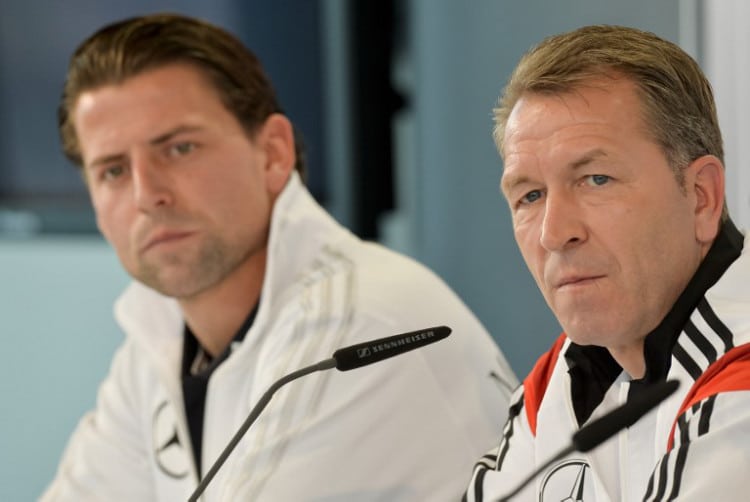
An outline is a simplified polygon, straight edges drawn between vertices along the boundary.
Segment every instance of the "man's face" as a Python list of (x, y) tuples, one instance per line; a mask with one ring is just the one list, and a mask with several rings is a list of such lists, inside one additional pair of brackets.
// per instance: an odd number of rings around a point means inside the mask
[(597, 80), (570, 93), (559, 95), (527, 94), (516, 104), (508, 120), (505, 136), (505, 166), (501, 186), (511, 208), (515, 236), (522, 254), (543, 295), (569, 337), (577, 343), (598, 345), (610, 348), (627, 348), (639, 343), (662, 320), (691, 277), (705, 253), (705, 244), (696, 239), (695, 198), (691, 191), (685, 192), (678, 184), (661, 148), (647, 135), (634, 84), (625, 78)]
[(268, 180), (268, 152), (254, 139), (250, 139), (234, 116), (225, 109), (216, 92), (201, 73), (191, 66), (175, 64), (144, 72), (118, 85), (108, 85), (83, 93), (76, 102), (73, 118), (84, 162), (84, 172), (100, 230), (116, 251), (125, 268), (132, 276), (166, 295), (190, 299), (218, 284), (230, 274), (264, 255), (275, 188)]

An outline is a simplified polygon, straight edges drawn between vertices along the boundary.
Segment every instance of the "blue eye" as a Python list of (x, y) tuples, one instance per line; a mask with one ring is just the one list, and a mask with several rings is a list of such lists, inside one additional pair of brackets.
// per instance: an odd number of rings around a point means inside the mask
[(533, 190), (525, 194), (521, 199), (521, 204), (529, 204), (534, 202), (540, 199), (543, 193), (539, 190)]
[(591, 175), (587, 177), (587, 183), (593, 186), (601, 186), (609, 182), (611, 178), (607, 175), (595, 174), (596, 175)]

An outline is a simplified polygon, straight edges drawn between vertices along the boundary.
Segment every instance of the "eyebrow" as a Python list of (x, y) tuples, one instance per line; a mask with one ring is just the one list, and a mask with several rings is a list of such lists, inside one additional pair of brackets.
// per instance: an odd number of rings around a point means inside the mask
[[(572, 171), (575, 171), (588, 165), (598, 159), (607, 156), (606, 152), (600, 148), (596, 148), (585, 153), (578, 158), (567, 164), (566, 168)], [(531, 177), (524, 175), (511, 176), (507, 178), (503, 177), (501, 180), (500, 188), (503, 193), (508, 193), (513, 190), (516, 186), (530, 182)]]
[(154, 146), (168, 142), (169, 140), (178, 135), (183, 133), (194, 132), (201, 130), (202, 128), (198, 126), (186, 125), (181, 125), (165, 133), (160, 135), (153, 139), (149, 141), (149, 144), (154, 145)]
[(96, 158), (90, 162), (84, 166), (89, 170), (100, 165), (108, 164), (123, 160), (125, 156), (124, 154), (111, 154), (113, 155), (108, 155), (101, 157)]
[(568, 164), (568, 168), (575, 171), (575, 170), (585, 166), (598, 159), (607, 156), (607, 154), (603, 149), (598, 148), (587, 152), (576, 160)]
[[(179, 134), (198, 131), (202, 129), (202, 127), (190, 125), (180, 125), (148, 141), (148, 143), (153, 146), (157, 146), (166, 143)], [(126, 154), (118, 153), (117, 154), (107, 155), (95, 159), (87, 165), (88, 168), (123, 160)]]

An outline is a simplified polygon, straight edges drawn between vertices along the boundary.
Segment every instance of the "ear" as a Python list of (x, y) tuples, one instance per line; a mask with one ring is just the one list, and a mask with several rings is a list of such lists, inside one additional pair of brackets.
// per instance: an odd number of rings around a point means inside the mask
[(725, 200), (725, 179), (724, 166), (718, 158), (712, 155), (705, 155), (697, 159), (688, 166), (685, 179), (688, 191), (692, 190), (695, 200), (695, 211), (696, 239), (700, 242), (710, 245), (716, 237), (720, 226), (720, 222)]
[(287, 117), (278, 113), (274, 113), (267, 118), (257, 133), (256, 138), (257, 144), (261, 146), (266, 154), (265, 165), (266, 188), (274, 196), (278, 195), (283, 189), (287, 182), (296, 162), (294, 135), (291, 123)]

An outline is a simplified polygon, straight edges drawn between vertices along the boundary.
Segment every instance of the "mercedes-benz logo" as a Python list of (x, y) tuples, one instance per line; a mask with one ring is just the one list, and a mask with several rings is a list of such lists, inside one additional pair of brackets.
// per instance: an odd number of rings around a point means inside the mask
[(540, 485), (539, 502), (585, 502), (594, 500), (593, 483), (589, 482), (587, 476), (590, 470), (588, 463), (583, 460), (570, 459), (559, 463), (546, 474)]
[(189, 464), (187, 452), (178, 435), (176, 415), (173, 408), (168, 401), (163, 401), (154, 412), (152, 433), (154, 453), (157, 464), (162, 471), (169, 476), (178, 479), (187, 476), (189, 472)]

